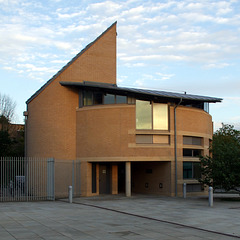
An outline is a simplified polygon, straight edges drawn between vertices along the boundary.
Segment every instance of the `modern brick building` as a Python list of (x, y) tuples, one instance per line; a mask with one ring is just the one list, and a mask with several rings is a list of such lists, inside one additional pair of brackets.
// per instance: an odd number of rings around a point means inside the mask
[(222, 102), (219, 98), (167, 92), (120, 87), (116, 86), (116, 22), (77, 55), (27, 101), (26, 142), (26, 155), (30, 157), (52, 157), (67, 161), (76, 159), (81, 161), (81, 195), (88, 196), (103, 194), (117, 194), (124, 191), (128, 197), (132, 193), (146, 193), (168, 195), (168, 196), (181, 195), (183, 182), (187, 182), (188, 192), (205, 193), (203, 188), (196, 179), (199, 173), (198, 168), (198, 155), (204, 155), (209, 153), (209, 144), (212, 138), (213, 132), (212, 118), (208, 112), (209, 103)]

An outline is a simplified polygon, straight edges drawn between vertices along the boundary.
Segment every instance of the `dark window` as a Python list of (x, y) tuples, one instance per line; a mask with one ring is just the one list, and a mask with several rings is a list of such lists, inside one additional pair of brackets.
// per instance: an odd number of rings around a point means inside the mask
[(102, 104), (103, 102), (103, 94), (100, 92), (93, 92), (93, 95), (94, 105)]
[(104, 97), (104, 104), (114, 104), (115, 102), (115, 95), (111, 94), (105, 94)]
[(119, 104), (123, 104), (127, 103), (127, 97), (125, 96), (116, 95), (116, 103)]
[(201, 177), (200, 164), (201, 163), (195, 162), (183, 162), (183, 178), (186, 179), (197, 179)]
[(183, 149), (183, 156), (186, 157), (199, 157), (201, 154), (201, 150), (199, 149)]
[(201, 184), (187, 184), (187, 190), (186, 188), (187, 192), (200, 192), (204, 190), (205, 189), (203, 189)]
[(188, 145), (201, 145), (202, 141), (202, 138), (200, 137), (183, 136), (183, 144)]
[(84, 106), (94, 105), (93, 104), (93, 93), (90, 91), (84, 91), (83, 94), (83, 102)]
[(112, 94), (103, 94), (103, 92), (99, 92), (91, 91), (84, 90), (82, 95), (81, 96), (81, 91), (79, 95), (83, 99), (82, 103), (79, 99), (79, 107), (85, 106), (95, 105), (106, 104), (126, 104), (127, 102), (127, 96), (116, 95)]

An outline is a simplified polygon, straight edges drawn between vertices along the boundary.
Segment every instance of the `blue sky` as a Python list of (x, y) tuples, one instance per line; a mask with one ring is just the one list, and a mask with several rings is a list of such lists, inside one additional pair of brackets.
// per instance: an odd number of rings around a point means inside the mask
[(240, 129), (240, 10), (239, 0), (219, 1), (202, 0), (196, 1), (186, 0), (182, 1), (167, 0), (157, 1), (151, 0), (105, 1), (73, 0), (69, 1), (63, 0), (36, 1), (28, 0), (0, 0), (0, 20), (1, 24), (0, 33), (0, 68), (1, 94), (8, 94), (17, 104), (15, 122), (23, 122), (22, 112), (26, 109), (25, 101), (80, 51), (97, 37), (114, 22), (117, 21), (117, 55), (117, 80), (119, 86), (137, 87), (189, 93), (223, 98), (223, 103), (210, 104), (210, 113), (213, 117), (216, 130), (222, 122), (231, 124)]

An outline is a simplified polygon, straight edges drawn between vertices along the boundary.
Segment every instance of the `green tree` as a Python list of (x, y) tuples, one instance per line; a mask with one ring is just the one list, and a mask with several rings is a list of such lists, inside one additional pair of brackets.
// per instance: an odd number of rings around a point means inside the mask
[(219, 188), (224, 189), (227, 191), (234, 189), (239, 191), (240, 183), (240, 131), (236, 130), (232, 125), (222, 124), (222, 126), (219, 130), (214, 133), (213, 138), (212, 145), (210, 149), (211, 156), (200, 157), (201, 165), (201, 169), (202, 177), (199, 181), (209, 186), (211, 186), (215, 189)]

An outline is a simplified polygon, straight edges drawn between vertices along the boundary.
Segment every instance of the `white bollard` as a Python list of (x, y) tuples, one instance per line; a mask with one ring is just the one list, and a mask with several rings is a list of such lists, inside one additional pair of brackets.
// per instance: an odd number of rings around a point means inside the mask
[(213, 207), (213, 188), (211, 187), (209, 187), (209, 206), (212, 207)]
[(71, 187), (70, 185), (68, 190), (70, 191), (68, 191), (69, 195), (69, 203), (72, 203), (72, 185)]
[(185, 200), (186, 196), (186, 183), (183, 183), (183, 197)]

